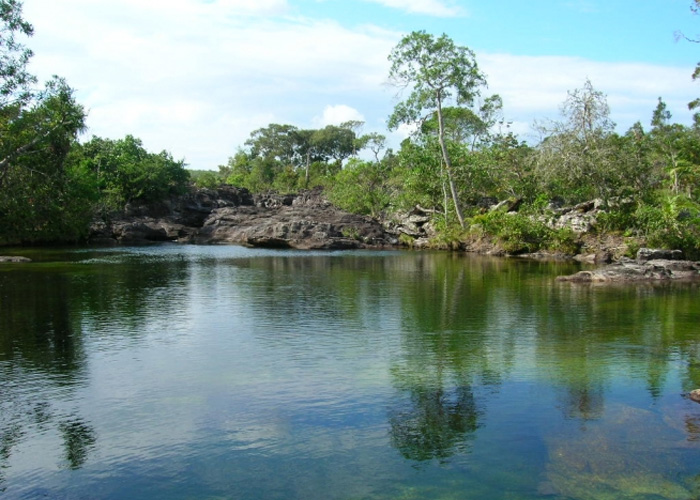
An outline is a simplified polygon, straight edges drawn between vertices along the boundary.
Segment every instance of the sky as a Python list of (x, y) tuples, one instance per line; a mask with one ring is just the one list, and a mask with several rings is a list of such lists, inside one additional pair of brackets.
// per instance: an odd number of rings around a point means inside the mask
[(568, 92), (582, 87), (587, 79), (607, 96), (612, 118), (621, 134), (638, 120), (647, 128), (659, 97), (663, 98), (677, 123), (693, 123), (686, 104), (700, 95), (700, 84), (690, 78), (700, 55), (700, 44), (677, 38), (677, 33), (700, 39), (700, 15), (692, 14), (688, 0), (280, 0), (23, 0), (24, 18), (34, 25), (35, 34), (26, 44), (35, 52), (30, 68), (43, 82), (55, 74), (65, 78), (88, 113), (86, 141), (93, 135), (118, 140), (129, 134), (141, 139), (150, 152), (169, 151), (177, 160), (184, 159), (189, 168), (216, 170), (240, 149), (253, 130), (275, 123), (313, 129), (350, 120), (365, 121), (362, 133), (377, 132), (387, 135), (393, 147), (398, 147), (403, 131), (388, 132), (385, 121), (401, 97), (388, 81), (388, 54), (404, 35), (420, 29), (437, 36), (447, 34), (456, 44), (470, 48), (489, 85), (483, 95), (499, 94), (503, 99), (503, 116), (522, 140), (537, 141), (532, 125), (558, 119)]

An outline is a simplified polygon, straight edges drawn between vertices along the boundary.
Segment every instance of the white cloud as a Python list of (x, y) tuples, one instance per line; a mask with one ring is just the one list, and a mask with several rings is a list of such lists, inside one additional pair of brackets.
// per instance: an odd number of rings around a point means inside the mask
[(317, 126), (322, 127), (329, 125), (339, 125), (348, 121), (365, 121), (365, 117), (356, 109), (350, 106), (341, 104), (342, 105), (333, 105), (326, 106), (321, 117), (315, 117), (314, 122)]
[(412, 14), (421, 14), (439, 17), (456, 17), (465, 15), (465, 11), (461, 7), (452, 5), (440, 0), (367, 0), (369, 1), (383, 5), (387, 7), (403, 10)]
[(538, 119), (557, 119), (561, 105), (567, 97), (567, 92), (582, 87), (586, 79), (590, 79), (594, 87), (606, 94), (611, 110), (611, 117), (617, 123), (619, 131), (623, 132), (639, 119), (647, 127), (659, 96), (666, 101), (676, 120), (683, 123), (691, 123), (691, 114), (687, 109), (687, 104), (696, 93), (700, 94), (700, 88), (692, 82), (688, 68), (637, 63), (622, 63), (600, 62), (570, 57), (531, 57), (502, 54), (479, 54), (477, 57), (489, 83), (488, 92), (500, 94), (504, 101), (504, 115), (520, 123)]
[[(385, 86), (388, 70), (387, 56), (402, 34), (370, 26), (346, 27), (333, 20), (288, 17), (289, 7), (284, 0), (247, 1), (219, 0), (207, 3), (192, 0), (112, 0), (103, 3), (92, 0), (33, 0), (24, 2), (25, 17), (34, 24), (36, 35), (29, 41), (36, 54), (31, 69), (43, 79), (59, 73), (77, 90), (77, 99), (89, 110), (88, 133), (116, 139), (130, 133), (142, 139), (149, 150), (169, 150), (175, 158), (184, 158), (194, 168), (214, 169), (232, 156), (254, 130), (272, 123), (287, 123), (306, 128), (356, 119), (367, 121), (364, 132), (387, 132), (382, 125), (395, 103), (393, 90)], [(686, 103), (700, 93), (700, 88), (691, 82), (688, 68), (628, 63), (604, 63), (568, 57), (530, 57), (501, 54), (477, 54), (477, 59), (487, 75), (490, 92), (503, 96), (505, 118), (514, 121), (514, 130), (524, 133), (534, 119), (556, 118), (567, 91), (581, 87), (587, 77), (608, 96), (614, 120), (624, 129), (640, 118), (646, 126), (659, 96), (665, 99), (676, 120), (690, 124)], [(400, 7), (414, 9), (447, 5), (433, 2), (401, 2)], [(398, 142), (407, 131), (387, 134)]]
[[(208, 5), (186, 0), (171, 2), (156, 15), (147, 11), (162, 0), (146, 3), (134, 0), (118, 0), (98, 5), (89, 0), (36, 0), (25, 7), (25, 16), (35, 24), (36, 34), (31, 44), (36, 52), (31, 68), (44, 80), (58, 72), (78, 91), (77, 97), (89, 111), (89, 134), (117, 138), (129, 133), (142, 138), (146, 147), (155, 150), (168, 149), (177, 158), (184, 158), (194, 168), (213, 168), (225, 162), (255, 129), (274, 122), (311, 126), (314, 112), (322, 102), (340, 102), (382, 92), (381, 86), (387, 71), (386, 55), (400, 35), (373, 27), (345, 28), (333, 21), (283, 18), (247, 18), (219, 15), (225, 8), (242, 7), (244, 2), (223, 0)], [(349, 112), (349, 108), (331, 108), (324, 120), (336, 119), (332, 115), (362, 116), (360, 111)], [(262, 2), (270, 9), (284, 7), (283, 1)]]

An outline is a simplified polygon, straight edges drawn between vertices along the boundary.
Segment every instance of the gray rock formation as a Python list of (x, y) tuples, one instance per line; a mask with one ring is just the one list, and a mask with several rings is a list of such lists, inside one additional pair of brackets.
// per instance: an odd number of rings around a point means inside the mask
[(680, 250), (668, 250), (662, 249), (640, 248), (636, 255), (637, 262), (644, 262), (652, 260), (682, 260), (683, 256), (683, 252)]
[(253, 196), (247, 190), (230, 187), (223, 187), (217, 190), (198, 190), (178, 199), (156, 205), (128, 207), (124, 215), (108, 222), (100, 221), (92, 225), (91, 242), (132, 244), (171, 241), (205, 244), (240, 244), (248, 246), (311, 249), (378, 248), (397, 245), (398, 241), (384, 229), (380, 223), (372, 219), (347, 213), (334, 207), (323, 198), (320, 191), (304, 192), (298, 195), (265, 194)]

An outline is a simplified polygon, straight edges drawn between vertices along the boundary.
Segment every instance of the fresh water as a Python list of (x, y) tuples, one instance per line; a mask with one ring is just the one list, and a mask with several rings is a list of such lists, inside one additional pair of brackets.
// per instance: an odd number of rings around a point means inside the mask
[(555, 282), (556, 275), (576, 272), (576, 265), (431, 252), (314, 252), (263, 250), (229, 246), (163, 246), (132, 248), (16, 251), (32, 258), (32, 263), (0, 265), (0, 499), (679, 499), (700, 496), (700, 405), (686, 398), (689, 391), (700, 387), (700, 304), (697, 284), (595, 286)]

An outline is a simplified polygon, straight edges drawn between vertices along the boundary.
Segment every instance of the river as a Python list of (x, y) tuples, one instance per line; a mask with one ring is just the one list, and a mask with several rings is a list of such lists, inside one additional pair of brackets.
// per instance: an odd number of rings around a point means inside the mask
[(700, 304), (697, 284), (593, 286), (554, 282), (555, 275), (577, 271), (576, 265), (428, 252), (315, 252), (260, 250), (231, 246), (163, 246), (134, 248), (53, 250), (21, 250), (33, 263), (0, 265), (0, 499), (117, 499), (691, 499), (700, 494), (700, 406), (684, 396), (700, 385)]

